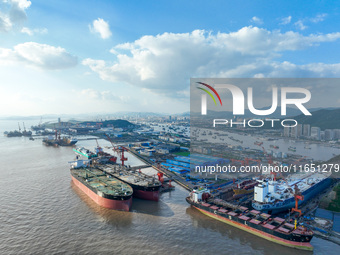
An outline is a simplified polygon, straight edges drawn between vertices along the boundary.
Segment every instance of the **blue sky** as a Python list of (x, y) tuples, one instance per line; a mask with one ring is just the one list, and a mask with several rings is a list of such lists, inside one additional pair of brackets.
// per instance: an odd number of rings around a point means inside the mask
[[(189, 77), (340, 77), (340, 4), (334, 1), (150, 1), (55, 1), (0, 0), (0, 74), (1, 80), (0, 115), (36, 115), (52, 113), (107, 113), (119, 111), (149, 111), (167, 113), (181, 113), (189, 110)], [(340, 103), (334, 99), (333, 107)]]

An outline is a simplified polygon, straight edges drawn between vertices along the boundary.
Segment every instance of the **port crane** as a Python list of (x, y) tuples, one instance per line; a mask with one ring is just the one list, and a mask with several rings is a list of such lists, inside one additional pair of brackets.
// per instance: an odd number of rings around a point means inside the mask
[(113, 148), (113, 151), (115, 151), (119, 154), (122, 165), (123, 166), (124, 166), (124, 162), (128, 160), (128, 158), (124, 156), (124, 152), (129, 150), (123, 146), (116, 147), (110, 137), (105, 133), (106, 138), (107, 137), (111, 144)]
[(303, 201), (304, 200), (304, 196), (301, 194), (300, 190), (297, 185), (296, 183), (294, 186), (294, 193), (291, 187), (289, 185), (287, 180), (282, 176), (282, 178), (286, 184), (288, 188), (288, 190), (294, 197), (295, 202), (295, 206), (296, 207), (292, 208), (291, 212), (298, 212), (300, 217), (302, 213), (301, 209), (298, 208), (299, 204), (298, 206), (299, 201)]
[(97, 139), (95, 139), (96, 141), (97, 146), (96, 151), (97, 154), (103, 154), (103, 151), (102, 146), (101, 148)]
[(295, 208), (292, 208), (292, 212), (298, 212), (300, 217), (302, 213), (301, 211), (302, 210), (298, 208), (298, 204), (299, 200), (302, 201), (304, 200), (304, 196), (301, 193), (299, 189), (295, 183), (295, 191), (294, 195), (295, 203)]

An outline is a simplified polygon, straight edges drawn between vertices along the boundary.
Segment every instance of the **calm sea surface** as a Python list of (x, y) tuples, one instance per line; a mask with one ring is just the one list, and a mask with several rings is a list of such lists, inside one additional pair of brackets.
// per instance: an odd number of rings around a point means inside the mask
[[(162, 194), (160, 202), (145, 201), (134, 198), (131, 212), (121, 212), (100, 208), (78, 189), (71, 181), (68, 162), (75, 158), (71, 148), (63, 147), (58, 148), (46, 147), (42, 145), (41, 139), (31, 141), (26, 137), (8, 138), (3, 136), (3, 132), (17, 128), (17, 121), (0, 121), (0, 192), (1, 196), (0, 217), (0, 254), (162, 254), (313, 254), (309, 252), (298, 251), (272, 243), (207, 217), (189, 206), (185, 201), (188, 192), (177, 186), (175, 192)], [(312, 242), (315, 248), (314, 254), (338, 254), (340, 246), (315, 237)], [(97, 144), (93, 141), (79, 141), (77, 145), (92, 148)], [(140, 161), (129, 156), (129, 165), (142, 165)], [(106, 142), (100, 140), (101, 146), (108, 146)], [(27, 127), (34, 123), (26, 122)]]

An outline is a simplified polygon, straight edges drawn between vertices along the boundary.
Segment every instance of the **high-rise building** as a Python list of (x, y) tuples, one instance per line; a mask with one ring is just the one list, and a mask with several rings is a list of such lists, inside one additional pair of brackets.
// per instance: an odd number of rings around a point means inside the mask
[(301, 137), (303, 132), (303, 125), (302, 124), (298, 124), (296, 127), (297, 129), (296, 134), (297, 132), (297, 137)]
[(325, 132), (325, 140), (329, 141), (332, 140), (333, 140), (334, 135), (333, 130), (329, 129), (326, 129)]
[(298, 129), (296, 125), (295, 127), (291, 127), (290, 132), (290, 137), (297, 138), (298, 136)]
[(333, 139), (338, 140), (336, 139), (340, 139), (340, 129), (334, 129), (333, 131), (333, 135), (334, 135)]
[(289, 137), (290, 135), (290, 127), (286, 126), (285, 128), (284, 126), (284, 137)]
[(304, 124), (303, 127), (303, 136), (308, 137), (310, 136), (310, 124)]
[(321, 129), (318, 127), (311, 127), (311, 137), (316, 140), (320, 140), (321, 138), (321, 133), (320, 135)]

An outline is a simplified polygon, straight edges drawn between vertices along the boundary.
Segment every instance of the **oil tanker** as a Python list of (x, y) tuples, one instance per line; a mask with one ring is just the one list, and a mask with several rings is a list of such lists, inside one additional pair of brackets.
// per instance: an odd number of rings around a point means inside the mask
[(223, 200), (210, 198), (209, 189), (201, 188), (192, 191), (186, 199), (187, 202), (204, 214), (225, 223), (265, 239), (285, 246), (305, 250), (313, 250), (313, 247), (310, 243), (313, 237), (314, 233), (310, 230), (303, 226), (299, 226), (297, 223), (293, 224), (285, 219), (277, 217), (271, 217), (271, 215), (255, 210), (250, 210), (246, 207), (234, 205)]
[(132, 199), (133, 191), (131, 187), (125, 183), (111, 176), (109, 176), (102, 171), (98, 169), (87, 167), (88, 165), (85, 161), (80, 160), (72, 162), (70, 171), (72, 179), (75, 185), (79, 187), (84, 193), (100, 206), (111, 209), (125, 211), (129, 211), (132, 204)]
[(125, 166), (120, 165), (116, 164), (112, 165), (105, 164), (99, 165), (97, 167), (107, 173), (131, 186), (133, 189), (133, 196), (137, 198), (148, 200), (157, 201), (159, 200), (160, 189), (162, 185), (160, 181), (153, 177), (144, 174), (139, 171), (130, 169)]

